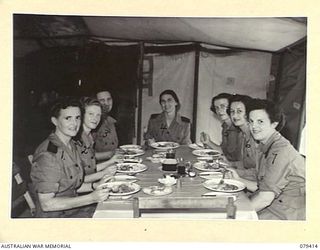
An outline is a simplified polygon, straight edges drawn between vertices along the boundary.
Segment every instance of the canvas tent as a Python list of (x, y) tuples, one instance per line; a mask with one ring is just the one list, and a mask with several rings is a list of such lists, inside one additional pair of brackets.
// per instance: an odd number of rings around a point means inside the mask
[(254, 97), (269, 98), (280, 102), (287, 114), (288, 125), (284, 131), (285, 135), (298, 149), (300, 141), (300, 132), (305, 122), (306, 50), (307, 23), (305, 18), (197, 18), (175, 17), (128, 17), (60, 16), (17, 14), (14, 17), (14, 101), (15, 107), (14, 134), (16, 145), (22, 140), (27, 140), (23, 134), (24, 114), (28, 114), (28, 107), (24, 104), (33, 93), (52, 90), (65, 94), (83, 95), (94, 92), (97, 88), (106, 87), (115, 92), (115, 107), (114, 114), (118, 120), (121, 143), (142, 143), (142, 135), (150, 114), (160, 112), (158, 100), (159, 93), (166, 88), (174, 89), (178, 94), (182, 103), (181, 113), (192, 120), (192, 140), (197, 142), (200, 131), (208, 131), (217, 143), (220, 139), (220, 125), (209, 110), (211, 97), (221, 92), (248, 94)]

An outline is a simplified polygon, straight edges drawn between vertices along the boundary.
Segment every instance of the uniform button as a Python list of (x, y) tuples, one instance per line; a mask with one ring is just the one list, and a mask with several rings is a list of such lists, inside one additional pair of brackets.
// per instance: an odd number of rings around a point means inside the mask
[(88, 168), (91, 168), (90, 164), (89, 166), (88, 164)]
[(114, 142), (112, 142), (112, 145), (114, 145)]
[(75, 167), (79, 167), (78, 163), (77, 165), (76, 163)]
[(80, 177), (79, 181), (82, 182), (82, 179)]
[(167, 131), (167, 134), (169, 134), (169, 131)]
[(70, 180), (71, 179), (74, 177), (70, 176)]
[(282, 203), (282, 200), (279, 200), (280, 203)]
[(94, 159), (94, 156), (91, 156), (91, 159)]

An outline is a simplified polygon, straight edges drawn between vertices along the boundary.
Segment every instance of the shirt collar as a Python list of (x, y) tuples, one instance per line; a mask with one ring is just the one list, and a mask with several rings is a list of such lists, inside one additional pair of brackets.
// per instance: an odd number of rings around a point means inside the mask
[(261, 152), (266, 153), (269, 149), (275, 140), (277, 139), (281, 136), (279, 132), (277, 131), (275, 131), (269, 138), (265, 144), (264, 144), (260, 142), (259, 144), (259, 148)]

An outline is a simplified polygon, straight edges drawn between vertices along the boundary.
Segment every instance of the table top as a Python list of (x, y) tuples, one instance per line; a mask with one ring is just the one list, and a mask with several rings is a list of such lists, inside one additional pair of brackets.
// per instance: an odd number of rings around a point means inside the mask
[[(153, 196), (146, 194), (142, 191), (144, 187), (159, 185), (158, 179), (164, 177), (164, 174), (171, 174), (176, 172), (162, 171), (162, 167), (161, 163), (154, 163), (147, 159), (149, 157), (156, 152), (152, 149), (148, 149), (142, 157), (143, 163), (149, 168), (145, 171), (135, 175), (139, 179), (136, 183), (141, 186), (141, 190), (133, 195), (133, 197), (138, 197), (141, 199), (149, 197), (153, 199), (171, 199), (180, 198), (201, 199), (201, 196), (204, 200), (208, 197), (202, 197), (203, 193), (211, 192), (207, 189), (201, 184), (206, 180), (197, 175), (194, 177), (185, 176), (180, 178), (181, 180), (181, 186), (173, 185), (173, 192), (164, 196)], [(115, 199), (110, 199), (99, 203), (93, 217), (96, 218), (133, 218), (132, 198), (127, 200)], [(140, 217), (157, 218), (203, 218), (224, 219), (227, 217), (221, 213), (213, 213), (197, 211), (189, 212), (178, 211), (176, 212), (163, 212), (159, 213), (142, 213)], [(237, 208), (236, 213), (236, 219), (242, 219), (246, 220), (257, 219), (257, 215), (252, 207), (248, 198), (244, 192), (238, 192), (234, 204)], [(176, 149), (176, 158), (183, 158), (184, 161), (189, 161), (194, 162), (198, 159), (192, 153), (193, 150), (187, 146), (181, 146)], [(199, 171), (195, 169), (194, 171), (198, 173)], [(213, 199), (216, 197), (209, 197)]]

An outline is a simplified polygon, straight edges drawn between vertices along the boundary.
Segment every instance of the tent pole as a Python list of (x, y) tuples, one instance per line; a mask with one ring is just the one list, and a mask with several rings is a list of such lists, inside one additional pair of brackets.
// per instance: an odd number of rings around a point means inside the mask
[(192, 142), (195, 142), (196, 138), (196, 134), (197, 118), (197, 111), (198, 93), (199, 75), (199, 65), (200, 51), (200, 47), (197, 43), (197, 45), (195, 48), (195, 61), (194, 80), (194, 84), (193, 109), (193, 115), (191, 131), (191, 138)]
[(137, 144), (140, 145), (141, 143), (141, 133), (142, 113), (142, 101), (143, 81), (143, 69), (144, 49), (144, 44), (143, 42), (139, 42), (139, 58), (137, 74), (138, 85), (137, 83), (138, 89), (138, 109), (137, 128)]

